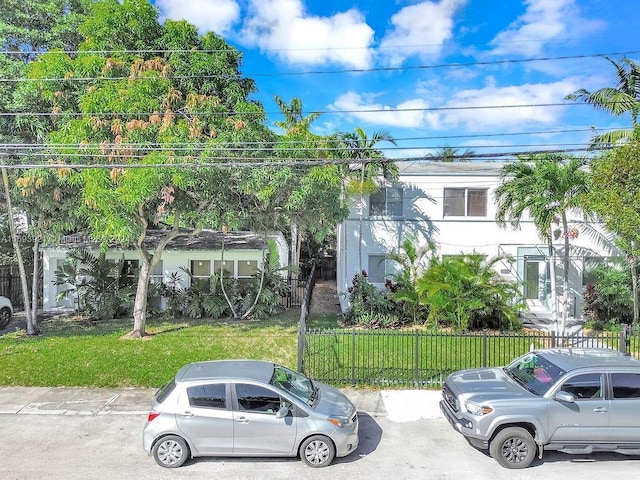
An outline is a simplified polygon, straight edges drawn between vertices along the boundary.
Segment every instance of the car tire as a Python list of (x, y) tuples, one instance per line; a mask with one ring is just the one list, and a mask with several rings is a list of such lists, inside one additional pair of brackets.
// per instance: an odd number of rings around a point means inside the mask
[(155, 460), (160, 466), (167, 468), (176, 468), (182, 466), (189, 457), (190, 453), (189, 448), (185, 440), (178, 436), (173, 435), (169, 435), (158, 440), (154, 445), (152, 449), (152, 453)]
[(324, 436), (316, 435), (308, 438), (301, 444), (299, 452), (301, 458), (308, 466), (316, 468), (328, 466), (332, 462), (335, 457), (335, 447), (332, 441)]
[(8, 308), (4, 308), (0, 309), (0, 329), (4, 329), (10, 322), (11, 318), (11, 310)]
[(509, 469), (523, 469), (528, 467), (534, 460), (537, 452), (537, 446), (531, 434), (526, 429), (519, 427), (508, 427), (499, 432), (490, 443), (490, 455), (502, 466)]

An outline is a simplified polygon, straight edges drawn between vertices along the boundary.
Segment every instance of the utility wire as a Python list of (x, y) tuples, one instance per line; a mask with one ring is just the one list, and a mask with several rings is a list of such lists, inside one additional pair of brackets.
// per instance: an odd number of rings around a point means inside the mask
[[(302, 158), (284, 159), (273, 157), (263, 157), (244, 159), (235, 157), (223, 156), (212, 162), (195, 160), (183, 163), (136, 163), (118, 162), (83, 164), (67, 163), (54, 163), (6, 164), (7, 169), (29, 169), (34, 168), (55, 169), (68, 168), (66, 169), (135, 168), (192, 168), (201, 167), (224, 168), (247, 168), (295, 166), (305, 167), (310, 166), (350, 165), (368, 163), (384, 164), (389, 163), (418, 162), (424, 161), (434, 163), (440, 160), (449, 160), (451, 157), (431, 157), (427, 159), (411, 157), (399, 158), (333, 159)], [(465, 160), (480, 159), (511, 158), (523, 155), (533, 155), (555, 153), (591, 152), (594, 150), (583, 148), (576, 148), (572, 149), (546, 150), (476, 154), (465, 157)], [(104, 158), (123, 157), (123, 155), (92, 155), (86, 154), (85, 158)], [(146, 157), (142, 155), (126, 155), (125, 158), (140, 159)], [(612, 147), (599, 147), (598, 151), (608, 150)], [(0, 152), (0, 156), (10, 156), (4, 152)], [(57, 156), (68, 157), (66, 153)], [(468, 162), (455, 162), (459, 164)]]

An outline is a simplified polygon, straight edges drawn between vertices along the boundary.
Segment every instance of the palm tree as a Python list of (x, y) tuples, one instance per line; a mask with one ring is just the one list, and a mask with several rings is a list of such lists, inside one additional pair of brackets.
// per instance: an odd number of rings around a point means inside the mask
[(583, 102), (610, 113), (615, 116), (631, 113), (632, 129), (617, 130), (596, 136), (592, 139), (591, 146), (602, 144), (614, 144), (622, 140), (627, 140), (632, 137), (633, 129), (638, 126), (638, 115), (640, 111), (640, 64), (624, 57), (619, 63), (608, 57), (604, 57), (615, 67), (618, 80), (616, 87), (605, 87), (593, 92), (581, 89), (565, 97), (565, 99)]
[[(290, 137), (294, 140), (296, 149), (302, 151), (308, 147), (316, 144), (317, 138), (311, 133), (310, 129), (311, 123), (319, 117), (321, 113), (315, 112), (308, 115), (304, 116), (302, 107), (302, 103), (300, 99), (295, 96), (288, 105), (280, 96), (275, 95), (274, 99), (285, 119), (284, 121), (276, 121), (274, 124), (285, 131), (285, 136)], [(291, 244), (291, 264), (294, 269), (299, 265), (301, 235), (298, 228), (298, 222), (292, 218), (290, 222)]]
[(437, 161), (444, 162), (468, 162), (475, 152), (471, 150), (465, 150), (462, 154), (458, 154), (458, 149), (448, 146), (440, 148), (437, 154), (427, 154), (425, 158), (432, 158)]
[(384, 141), (397, 145), (395, 140), (387, 130), (378, 130), (369, 138), (364, 130), (359, 127), (353, 132), (340, 134), (340, 149), (346, 158), (357, 160), (358, 162), (350, 165), (350, 172), (349, 191), (360, 193), (360, 214), (359, 233), (360, 237), (359, 250), (359, 271), (363, 271), (362, 260), (362, 233), (364, 202), (364, 195), (375, 192), (380, 186), (380, 177), (396, 180), (398, 176), (398, 168), (396, 164), (385, 160), (384, 154), (376, 148), (377, 144)]
[(544, 154), (520, 157), (518, 161), (506, 164), (501, 170), (499, 176), (502, 182), (494, 194), (497, 206), (496, 222), (503, 227), (508, 223), (515, 229), (519, 228), (522, 217), (527, 210), (540, 236), (547, 242), (551, 269), (552, 311), (554, 322), (557, 318), (554, 261), (555, 254), (552, 244), (553, 239), (550, 227), (555, 218), (560, 218), (564, 238), (563, 273), (563, 295), (562, 299), (563, 313), (560, 331), (564, 334), (568, 314), (569, 268), (569, 241), (567, 215), (569, 211), (582, 208), (582, 197), (588, 192), (589, 180), (588, 173), (584, 168), (585, 162), (579, 159), (553, 154)]

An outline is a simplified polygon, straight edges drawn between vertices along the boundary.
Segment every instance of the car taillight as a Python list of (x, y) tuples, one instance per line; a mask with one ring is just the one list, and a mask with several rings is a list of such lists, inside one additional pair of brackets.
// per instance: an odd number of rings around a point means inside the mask
[(158, 412), (153, 412), (153, 411), (148, 414), (148, 416), (147, 421), (150, 422), (160, 415), (160, 413)]

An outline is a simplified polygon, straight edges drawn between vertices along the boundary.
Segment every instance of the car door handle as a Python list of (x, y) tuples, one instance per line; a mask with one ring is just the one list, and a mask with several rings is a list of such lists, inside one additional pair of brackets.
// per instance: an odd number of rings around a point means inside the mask
[(193, 413), (189, 411), (186, 411), (181, 414), (183, 418), (184, 417), (189, 418), (194, 417), (194, 415)]
[(245, 424), (249, 423), (249, 419), (245, 417), (237, 417), (236, 420), (238, 423), (242, 423)]
[(599, 408), (594, 408), (593, 411), (597, 413), (607, 413), (608, 411), (608, 409), (604, 407), (597, 407)]

